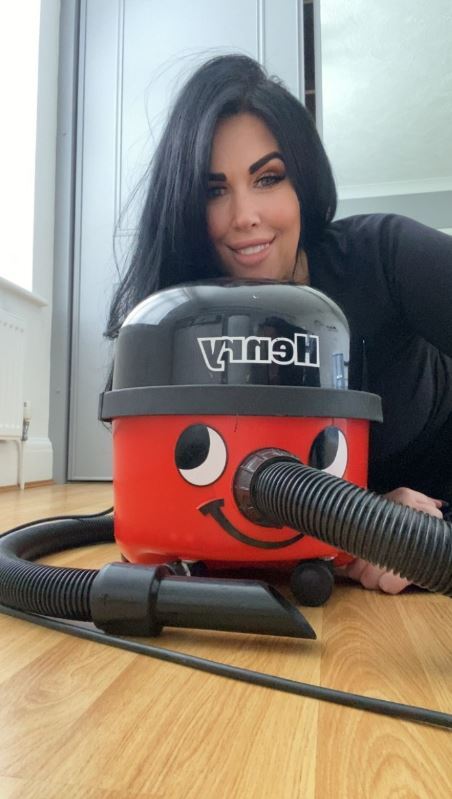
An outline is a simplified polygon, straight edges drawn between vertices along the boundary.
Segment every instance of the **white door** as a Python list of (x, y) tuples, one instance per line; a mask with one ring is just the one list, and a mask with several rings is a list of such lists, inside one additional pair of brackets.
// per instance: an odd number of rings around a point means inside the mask
[(105, 383), (111, 359), (110, 346), (103, 338), (109, 304), (135, 226), (140, 195), (131, 200), (133, 192), (145, 170), (159, 135), (168, 105), (181, 83), (200, 63), (217, 54), (232, 51), (250, 54), (283, 80), (292, 92), (303, 99), (303, 0), (163, 0), (85, 0), (81, 9), (76, 181), (75, 258), (73, 296), (74, 307), (71, 360), (68, 478), (74, 480), (101, 480), (111, 478), (111, 434), (97, 419), (99, 394)]

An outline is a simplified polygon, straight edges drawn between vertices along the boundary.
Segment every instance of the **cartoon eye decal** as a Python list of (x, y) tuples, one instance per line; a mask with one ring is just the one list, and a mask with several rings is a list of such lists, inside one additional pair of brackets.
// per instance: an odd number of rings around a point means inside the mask
[(225, 443), (219, 434), (213, 429), (203, 424), (194, 424), (185, 429), (178, 438), (175, 450), (175, 463), (182, 477), (188, 482), (197, 486), (206, 486), (216, 481), (224, 471), (227, 460), (227, 453)]
[(341, 430), (334, 426), (329, 426), (320, 432), (315, 439), (312, 445), (309, 456), (309, 465), (322, 470), (327, 473), (338, 477), (342, 477), (346, 470), (348, 458), (348, 450), (346, 438)]

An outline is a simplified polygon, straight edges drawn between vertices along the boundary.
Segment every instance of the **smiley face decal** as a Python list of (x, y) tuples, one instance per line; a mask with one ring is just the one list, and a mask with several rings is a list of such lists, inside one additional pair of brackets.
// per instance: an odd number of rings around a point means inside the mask
[[(206, 424), (198, 423), (186, 427), (178, 438), (175, 449), (175, 463), (181, 477), (191, 485), (200, 487), (214, 484), (222, 475), (226, 467), (228, 456), (226, 443), (218, 431)], [(309, 453), (308, 465), (338, 477), (342, 477), (346, 471), (348, 459), (348, 450), (346, 438), (342, 430), (334, 425), (329, 425), (319, 432), (312, 443)], [(271, 540), (251, 536), (239, 530), (228, 518), (222, 509), (224, 505), (224, 497), (219, 497), (198, 506), (198, 510), (205, 516), (211, 516), (224, 532), (242, 544), (266, 550), (285, 548), (301, 540), (305, 535), (301, 533), (283, 539)]]

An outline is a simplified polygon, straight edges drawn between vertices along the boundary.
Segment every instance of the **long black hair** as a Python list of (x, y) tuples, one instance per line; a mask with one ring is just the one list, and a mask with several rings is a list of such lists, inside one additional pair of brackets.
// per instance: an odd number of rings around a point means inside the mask
[(220, 266), (207, 232), (206, 211), (207, 185), (213, 137), (219, 120), (241, 112), (253, 113), (264, 122), (275, 138), (284, 157), (287, 173), (298, 197), (301, 214), (301, 245), (305, 250), (320, 237), (325, 227), (333, 218), (336, 208), (336, 190), (329, 162), (311, 116), (305, 108), (276, 78), (268, 77), (264, 69), (249, 56), (232, 54), (215, 57), (200, 67), (187, 82), (176, 99), (152, 162), (147, 194), (129, 267), (113, 298), (106, 333), (111, 339), (116, 336), (127, 313), (140, 301), (157, 290), (183, 282), (212, 278), (220, 275)]

